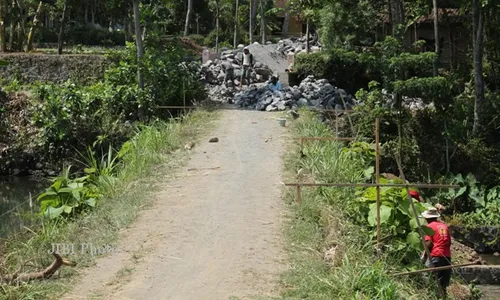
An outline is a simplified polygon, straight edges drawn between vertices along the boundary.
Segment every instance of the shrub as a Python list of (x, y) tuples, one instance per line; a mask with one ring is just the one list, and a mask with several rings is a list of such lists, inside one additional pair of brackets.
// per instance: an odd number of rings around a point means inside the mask
[(77, 26), (69, 29), (67, 33), (67, 42), (70, 44), (76, 45), (80, 44), (94, 46), (125, 46), (125, 34), (121, 31), (116, 31), (110, 32), (106, 29), (102, 29), (94, 28), (86, 26)]
[(328, 52), (317, 52), (308, 54), (300, 53), (296, 55), (294, 66), (301, 77), (304, 77), (308, 75), (312, 75), (318, 78), (322, 78), (331, 79), (329, 72), (333, 64), (331, 56)]
[[(206, 36), (203, 44), (210, 47), (215, 47), (216, 41), (216, 37), (217, 33), (215, 29)], [(230, 33), (225, 31), (219, 30), (219, 45), (221, 45), (225, 42), (229, 44), (230, 45), (232, 45), (232, 37)]]
[(338, 86), (345, 89), (351, 93), (355, 93), (358, 89), (367, 87), (369, 82), (373, 80), (380, 80), (379, 72), (374, 72), (369, 67), (369, 62), (373, 63), (374, 57), (364, 54), (359, 54), (353, 51), (348, 51), (341, 49), (335, 49), (328, 51), (324, 51), (306, 54), (302, 53), (297, 55), (295, 62), (295, 67), (300, 76), (304, 77), (308, 75), (313, 75), (317, 78), (323, 78), (333, 82)]
[(204, 36), (196, 34), (193, 34), (188, 36), (188, 38), (192, 40), (194, 42), (199, 45), (204, 46), (205, 38)]

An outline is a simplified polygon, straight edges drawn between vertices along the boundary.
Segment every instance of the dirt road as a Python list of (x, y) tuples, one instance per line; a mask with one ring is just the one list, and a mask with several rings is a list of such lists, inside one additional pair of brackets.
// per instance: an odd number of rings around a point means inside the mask
[[(142, 212), (133, 226), (123, 232), (120, 244), (116, 246), (117, 252), (98, 260), (97, 266), (88, 270), (82, 280), (65, 299), (252, 299), (256, 296), (277, 296), (278, 275), (284, 269), (282, 243), (282, 223), (283, 206), (280, 199), (281, 162), (284, 129), (278, 126), (273, 114), (253, 111), (226, 110), (215, 132), (195, 145), (189, 164), (180, 170), (178, 179), (165, 183), (153, 206)], [(219, 137), (219, 143), (208, 143), (209, 137)]]

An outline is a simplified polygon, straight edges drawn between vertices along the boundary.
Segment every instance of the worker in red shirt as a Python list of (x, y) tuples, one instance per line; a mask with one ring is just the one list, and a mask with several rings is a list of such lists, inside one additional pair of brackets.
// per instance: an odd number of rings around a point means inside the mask
[(423, 200), (420, 195), (416, 190), (410, 189), (410, 191), (409, 192), (412, 198), (415, 199), (419, 202), (423, 202)]
[[(426, 219), (427, 227), (431, 228), (435, 233), (431, 236), (425, 236), (425, 247), (429, 250), (431, 267), (439, 267), (451, 265), (451, 239), (448, 227), (445, 223), (438, 221), (440, 215), (436, 208), (432, 208), (422, 213), (422, 217)], [(450, 282), (452, 272), (451, 268), (446, 270), (436, 271), (440, 287), (444, 294), (442, 295), (446, 296), (446, 289)], [(423, 260), (427, 260), (426, 254), (424, 255)]]

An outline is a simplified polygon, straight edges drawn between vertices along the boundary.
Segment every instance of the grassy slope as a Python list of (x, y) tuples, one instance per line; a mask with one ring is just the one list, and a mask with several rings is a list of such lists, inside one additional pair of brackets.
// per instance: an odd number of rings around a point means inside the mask
[[(96, 246), (113, 245), (117, 240), (118, 231), (133, 222), (141, 208), (148, 205), (152, 199), (152, 195), (159, 183), (166, 180), (169, 173), (176, 167), (184, 163), (187, 153), (181, 149), (185, 143), (196, 139), (212, 127), (218, 112), (196, 111), (182, 120), (168, 123), (158, 123), (150, 127), (146, 127), (131, 140), (131, 150), (124, 158), (115, 181), (101, 186), (105, 196), (101, 201), (97, 209), (73, 222), (61, 222), (57, 224), (46, 224), (41, 230), (16, 237), (7, 242), (5, 246), (3, 264), (9, 268), (8, 272), (13, 273), (22, 263), (32, 259), (47, 267), (53, 259), (47, 252), (52, 249), (51, 243), (63, 243), (79, 245), (83, 243), (91, 243)], [(45, 282), (36, 282), (19, 286), (8, 286), (0, 287), (0, 299), (58, 299), (59, 295), (71, 288), (71, 282), (79, 269), (92, 265), (95, 257), (75, 250), (75, 255), (68, 256), (70, 260), (78, 262), (78, 266), (74, 268), (62, 266), (63, 277)], [(31, 268), (26, 268), (22, 270), (26, 272)]]
[[(283, 297), (289, 299), (433, 299), (435, 295), (429, 295), (432, 288), (428, 286), (419, 291), (419, 284), (406, 277), (402, 277), (396, 280), (387, 274), (396, 271), (389, 257), (383, 256), (377, 258), (371, 233), (359, 226), (352, 223), (347, 208), (350, 199), (354, 198), (354, 189), (342, 188), (302, 188), (302, 201), (300, 205), (294, 204), (295, 198), (294, 190), (289, 190), (286, 199), (291, 205), (292, 215), (287, 228), (288, 245), (291, 256), (291, 269), (283, 277), (284, 288)], [(343, 144), (338, 142), (312, 141), (306, 143), (303, 152), (307, 156), (301, 159), (298, 148), (289, 155), (286, 160), (287, 177), (289, 181), (344, 182), (362, 182), (363, 165), (342, 153)], [(294, 137), (307, 136), (332, 136), (332, 131), (322, 124), (310, 113), (303, 111), (293, 130)]]

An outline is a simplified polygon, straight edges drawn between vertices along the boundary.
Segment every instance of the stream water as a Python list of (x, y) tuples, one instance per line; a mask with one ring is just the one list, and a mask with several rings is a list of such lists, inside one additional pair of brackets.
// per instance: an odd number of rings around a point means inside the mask
[(25, 226), (30, 227), (34, 223), (32, 215), (38, 212), (38, 208), (36, 198), (38, 194), (45, 188), (46, 188), (47, 182), (33, 181), (26, 177), (0, 177), (0, 244), (2, 243), (2, 239), (4, 239), (10, 235), (17, 232)]

